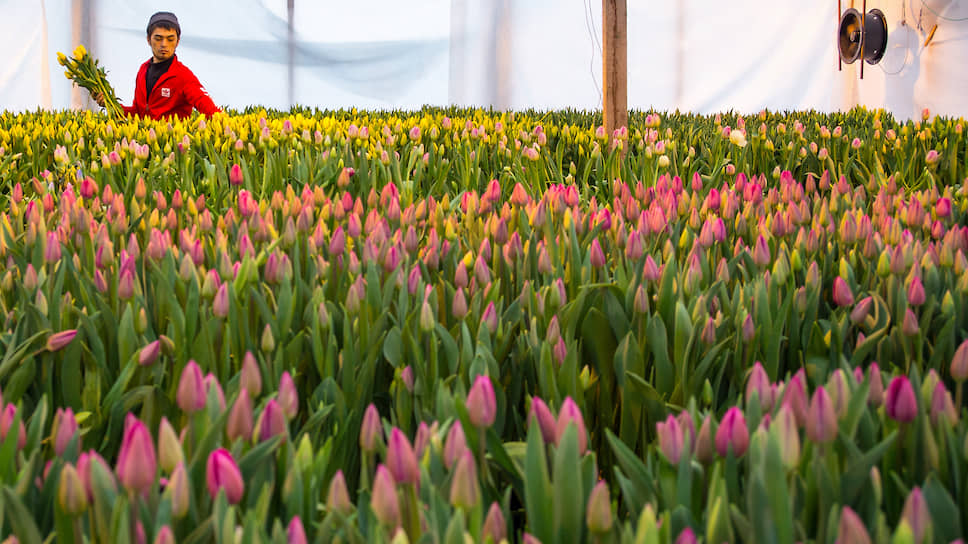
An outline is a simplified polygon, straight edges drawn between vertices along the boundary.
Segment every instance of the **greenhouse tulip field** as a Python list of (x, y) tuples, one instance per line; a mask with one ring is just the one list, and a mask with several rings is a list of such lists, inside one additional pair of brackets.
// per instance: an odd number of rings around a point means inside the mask
[(950, 543), (968, 528), (968, 429), (964, 383), (968, 377), (968, 143), (963, 120), (930, 115), (901, 124), (882, 111), (691, 114), (632, 111), (628, 127), (607, 134), (599, 112), (426, 109), (419, 111), (241, 111), (182, 120), (114, 119), (87, 111), (0, 114), (0, 408), (0, 536), (10, 543), (470, 542), (709, 543), (733, 542)]

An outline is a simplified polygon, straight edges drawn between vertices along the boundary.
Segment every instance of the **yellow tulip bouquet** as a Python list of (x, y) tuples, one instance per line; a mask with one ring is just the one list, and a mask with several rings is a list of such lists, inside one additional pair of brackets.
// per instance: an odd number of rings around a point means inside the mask
[(113, 88), (108, 81), (105, 70), (100, 66), (98, 61), (88, 54), (84, 46), (80, 44), (73, 52), (73, 57), (68, 57), (62, 53), (58, 52), (58, 62), (66, 68), (65, 76), (78, 85), (89, 90), (92, 94), (98, 93), (103, 97), (105, 108), (112, 117), (123, 118), (125, 113), (117, 98)]

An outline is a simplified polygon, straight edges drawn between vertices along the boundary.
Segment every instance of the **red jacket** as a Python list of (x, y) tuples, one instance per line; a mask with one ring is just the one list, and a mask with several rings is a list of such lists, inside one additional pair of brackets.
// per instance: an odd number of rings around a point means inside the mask
[(136, 86), (133, 104), (129, 107), (122, 106), (126, 113), (141, 115), (156, 119), (172, 116), (183, 118), (190, 116), (193, 108), (208, 116), (220, 111), (197, 78), (186, 66), (179, 61), (176, 55), (167, 71), (161, 75), (152, 90), (151, 95), (147, 96), (146, 76), (148, 67), (152, 60), (150, 59), (141, 66), (136, 79)]

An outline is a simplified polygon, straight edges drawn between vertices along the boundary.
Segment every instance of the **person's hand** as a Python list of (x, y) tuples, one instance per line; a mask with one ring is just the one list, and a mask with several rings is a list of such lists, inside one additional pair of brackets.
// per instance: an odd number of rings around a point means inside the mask
[(91, 94), (92, 99), (99, 105), (102, 107), (105, 107), (105, 101), (103, 96), (100, 92), (92, 91)]

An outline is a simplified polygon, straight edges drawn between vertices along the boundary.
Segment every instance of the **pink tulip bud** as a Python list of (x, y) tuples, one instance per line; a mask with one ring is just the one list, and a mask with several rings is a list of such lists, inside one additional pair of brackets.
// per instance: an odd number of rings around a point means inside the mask
[(869, 365), (868, 372), (868, 377), (870, 383), (868, 397), (868, 403), (872, 406), (877, 407), (883, 404), (885, 395), (882, 376), (877, 363), (873, 362)]
[(696, 544), (696, 538), (694, 533), (691, 528), (687, 527), (682, 530), (675, 540), (675, 544)]
[(710, 464), (713, 460), (714, 452), (713, 438), (711, 429), (712, 425), (712, 420), (711, 416), (707, 415), (702, 424), (696, 439), (696, 444), (694, 449), (697, 460), (706, 465)]
[(201, 370), (195, 361), (191, 360), (183, 369), (176, 394), (177, 403), (183, 412), (188, 413), (193, 413), (203, 409), (206, 403), (206, 395)]
[(276, 399), (271, 399), (265, 406), (257, 424), (260, 441), (265, 441), (277, 436), (281, 436), (285, 439), (287, 432), (286, 418)]
[(231, 453), (223, 447), (215, 450), (209, 455), (206, 467), (206, 481), (208, 490), (213, 500), (217, 497), (219, 490), (224, 490), (228, 503), (237, 504), (241, 501), (244, 491), (244, 482), (238, 466)]
[[(52, 433), (55, 455), (62, 456), (73, 438), (78, 435), (78, 442), (80, 442), (80, 438), (78, 434), (78, 425), (72, 409), (68, 406), (65, 410), (60, 408), (56, 411), (52, 428)], [(79, 449), (81, 444), (78, 444)]]
[(365, 412), (360, 433), (360, 445), (362, 450), (367, 453), (371, 453), (375, 451), (382, 442), (382, 429), (379, 415), (374, 405), (370, 403)]
[(933, 425), (938, 425), (943, 418), (953, 425), (957, 424), (958, 418), (958, 413), (953, 403), (950, 393), (945, 387), (943, 383), (939, 381), (935, 386), (931, 397), (930, 420)]
[(833, 285), (832, 298), (834, 303), (839, 307), (844, 307), (853, 304), (854, 300), (854, 296), (850, 288), (843, 279), (842, 277), (838, 276), (834, 279)]
[(159, 530), (153, 543), (154, 544), (175, 544), (175, 538), (173, 533), (171, 529), (168, 525), (163, 525)]
[(466, 404), (470, 421), (475, 427), (482, 428), (487, 428), (494, 424), (496, 416), (496, 404), (495, 393), (490, 378), (484, 375), (478, 375), (467, 397)]
[(288, 371), (284, 371), (280, 379), (279, 385), (278, 400), (280, 406), (287, 419), (292, 419), (297, 415), (299, 406), (298, 393), (291, 376)]
[(497, 502), (492, 502), (484, 522), (481, 535), (482, 541), (486, 541), (490, 538), (493, 543), (502, 543), (507, 537), (507, 527), (503, 512), (500, 506)]
[(327, 499), (326, 503), (328, 511), (338, 512), (344, 516), (348, 516), (352, 512), (353, 506), (350, 500), (343, 471), (338, 469), (330, 483), (327, 494)]
[(224, 411), (226, 407), (224, 392), (222, 389), (220, 384), (214, 374), (210, 372), (205, 377), (203, 381), (204, 388), (206, 399), (213, 391), (218, 402), (219, 411)]
[(155, 480), (157, 469), (156, 453), (152, 438), (145, 425), (133, 415), (129, 413), (126, 420), (124, 436), (119, 454), (116, 471), (123, 486), (131, 493), (143, 494), (147, 492), (153, 484)]
[(764, 412), (770, 412), (774, 401), (772, 387), (765, 370), (760, 362), (756, 360), (747, 381), (745, 397), (748, 405), (751, 402), (754, 392), (757, 396), (761, 407)]
[(838, 528), (838, 533), (836, 542), (839, 544), (871, 544), (871, 538), (861, 518), (848, 506), (844, 506), (841, 513), (840, 522)]
[(229, 440), (233, 442), (238, 439), (246, 440), (251, 438), (253, 430), (253, 408), (248, 393), (245, 389), (241, 389), (239, 395), (232, 407), (226, 426), (226, 434)]
[(771, 255), (768, 243), (762, 234), (757, 239), (753, 253), (753, 259), (755, 264), (762, 267), (768, 266), (771, 261)]
[(477, 505), (480, 500), (480, 488), (477, 476), (477, 470), (473, 455), (469, 450), (465, 450), (461, 457), (457, 462), (451, 482), (450, 499), (451, 504), (458, 508), (470, 509)]
[(919, 276), (914, 276), (909, 284), (907, 292), (908, 303), (913, 306), (919, 306), (925, 303), (926, 298), (925, 289)]
[(287, 544), (307, 544), (307, 539), (304, 528), (299, 516), (294, 516), (291, 520), (287, 528)]
[(229, 308), (228, 283), (222, 283), (219, 287), (215, 295), (212, 305), (212, 313), (217, 317), (224, 318), (228, 316)]
[(555, 430), (555, 442), (558, 446), (567, 429), (568, 425), (573, 423), (576, 427), (578, 442), (578, 446), (579, 454), (584, 454), (587, 448), (587, 433), (582, 414), (576, 403), (570, 397), (566, 397), (559, 412)]
[(586, 508), (586, 523), (588, 528), (592, 533), (599, 534), (607, 533), (611, 530), (613, 523), (613, 518), (611, 508), (611, 504), (608, 487), (604, 480), (600, 480), (591, 491)]
[(905, 502), (901, 516), (902, 520), (907, 522), (913, 533), (915, 542), (923, 542), (925, 535), (933, 523), (928, 506), (922, 494), (920, 487), (915, 486), (909, 494)]
[(396, 491), (396, 485), (392, 476), (385, 466), (381, 464), (377, 468), (371, 496), (370, 500), (370, 504), (375, 516), (384, 526), (394, 528), (398, 526), (400, 522), (400, 512), (399, 503)]
[(833, 403), (823, 386), (818, 386), (811, 399), (806, 420), (807, 436), (816, 443), (827, 443), (832, 441), (836, 438), (838, 430), (837, 418)]
[(138, 362), (140, 366), (149, 366), (155, 363), (160, 356), (161, 350), (161, 341), (156, 340), (151, 342), (140, 350)]
[[(850, 317), (851, 322), (857, 325), (862, 324), (870, 314), (873, 304), (873, 298), (869, 296), (859, 301), (851, 312)], [(835, 284), (836, 286), (836, 279)]]
[(456, 319), (461, 320), (466, 316), (468, 311), (467, 302), (463, 292), (463, 288), (458, 287), (453, 298), (452, 309), (452, 314)]
[(593, 238), (590, 249), (590, 262), (593, 268), (602, 268), (605, 263), (605, 257), (597, 238)]
[(49, 264), (53, 264), (59, 262), (62, 255), (60, 241), (55, 232), (51, 231), (47, 236), (44, 252), (45, 261)]
[(257, 398), (262, 389), (262, 378), (258, 363), (254, 355), (251, 351), (247, 351), (243, 358), (239, 384), (240, 389), (247, 391), (249, 398)]
[(386, 465), (397, 484), (407, 484), (418, 485), (420, 477), (420, 473), (415, 453), (408, 438), (397, 428), (393, 428), (389, 439), (386, 457)]
[(459, 422), (455, 422), (450, 428), (444, 445), (443, 458), (444, 464), (447, 469), (451, 470), (460, 457), (467, 448), (465, 435), (462, 427)]
[(243, 173), (240, 166), (237, 164), (233, 164), (230, 170), (229, 175), (229, 180), (231, 185), (235, 186), (239, 186), (243, 184)]
[(968, 338), (959, 345), (951, 361), (950, 370), (951, 374), (955, 381), (960, 383), (968, 379)]
[(497, 331), (498, 325), (498, 316), (493, 302), (489, 302), (481, 318), (482, 324), (487, 327), (490, 333), (493, 334)]
[(891, 382), (886, 393), (885, 408), (887, 415), (896, 421), (903, 423), (911, 423), (916, 417), (918, 412), (917, 399), (909, 380), (906, 376), (896, 376)]
[(755, 325), (750, 314), (747, 315), (743, 322), (742, 327), (742, 338), (745, 343), (751, 343), (755, 336)]
[(736, 407), (732, 407), (725, 414), (720, 424), (716, 433), (715, 442), (716, 449), (720, 456), (726, 457), (730, 450), (736, 458), (741, 457), (746, 451), (749, 444), (749, 434), (745, 418), (741, 410)]
[(674, 465), (678, 465), (684, 448), (684, 436), (678, 421), (674, 416), (669, 414), (664, 422), (657, 422), (658, 447), (667, 460)]
[(920, 330), (917, 317), (911, 309), (907, 308), (901, 328), (902, 333), (907, 336), (914, 336), (918, 334)]
[(537, 423), (543, 439), (545, 443), (554, 443), (557, 435), (556, 430), (556, 421), (550, 410), (544, 401), (537, 397), (533, 397), (531, 403), (531, 408), (529, 418), (529, 425)]
[(61, 350), (70, 344), (77, 334), (77, 329), (71, 329), (69, 330), (65, 330), (51, 335), (48, 338), (46, 347), (47, 351), (53, 352)]

